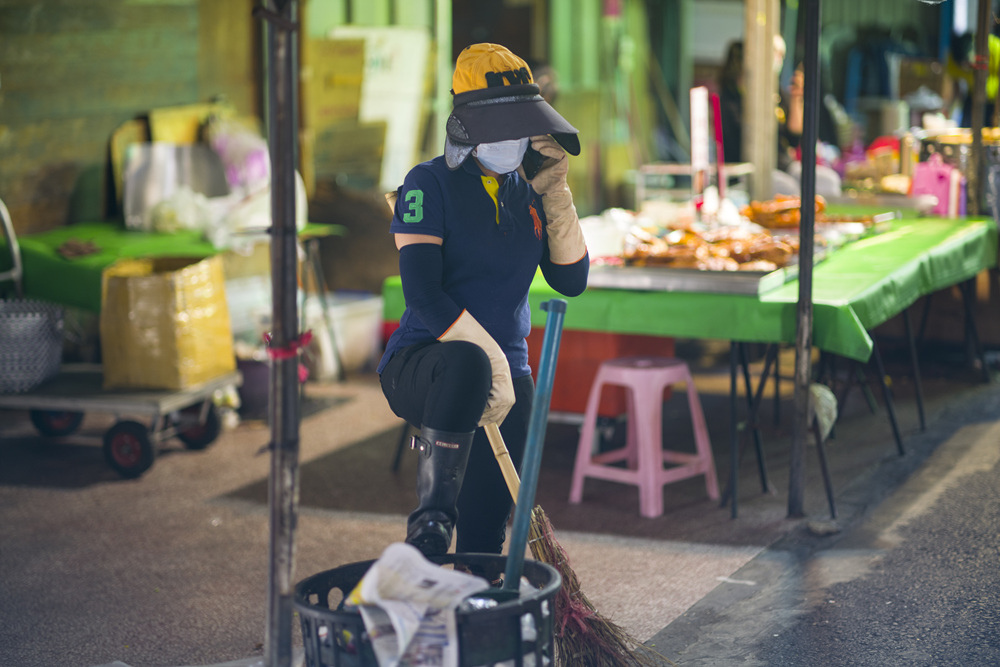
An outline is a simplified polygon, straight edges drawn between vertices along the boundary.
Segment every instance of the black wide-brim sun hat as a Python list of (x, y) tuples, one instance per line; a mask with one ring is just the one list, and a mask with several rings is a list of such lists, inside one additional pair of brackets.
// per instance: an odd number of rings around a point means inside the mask
[(539, 87), (535, 84), (519, 84), (472, 90), (454, 95), (454, 108), (446, 124), (445, 158), (449, 169), (456, 169), (467, 159), (476, 145), (539, 135), (550, 134), (569, 153), (575, 156), (580, 154), (578, 131), (541, 97)]

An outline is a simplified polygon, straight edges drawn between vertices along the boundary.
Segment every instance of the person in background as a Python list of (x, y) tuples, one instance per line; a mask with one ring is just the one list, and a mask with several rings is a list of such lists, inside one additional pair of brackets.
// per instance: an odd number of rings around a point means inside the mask
[[(797, 193), (798, 188), (797, 179), (789, 177), (788, 170), (796, 170), (804, 121), (804, 71), (801, 65), (795, 70), (788, 88), (779, 90), (775, 100), (775, 118), (777, 125), (777, 144), (776, 163), (779, 173), (774, 174), (775, 187), (785, 194)], [(744, 51), (742, 41), (733, 41), (728, 47), (726, 57), (718, 79), (725, 160), (730, 163), (743, 161), (742, 148), (744, 75), (743, 70)], [(825, 104), (820, 104), (819, 140), (836, 145), (836, 129)], [(779, 77), (786, 54), (785, 40), (779, 35), (774, 35), (773, 75)]]
[[(718, 82), (723, 133), (723, 147), (726, 162), (743, 162), (742, 149), (744, 73), (744, 46), (742, 41), (730, 42)], [(778, 143), (777, 166), (784, 171), (794, 158), (802, 132), (804, 110), (802, 93), (803, 75), (799, 68), (787, 90), (779, 90), (775, 100), (775, 116), (777, 124)], [(776, 78), (780, 75), (786, 52), (785, 42), (780, 35), (774, 35), (774, 48), (773, 73)]]
[(777, 164), (779, 169), (787, 171), (791, 163), (798, 159), (798, 154), (804, 127), (804, 72), (801, 65), (794, 70), (788, 87), (779, 93), (779, 103), (775, 110), (778, 121), (778, 157)]
[[(976, 58), (975, 35), (971, 32), (953, 37), (946, 69), (953, 79), (957, 98), (961, 100), (961, 110), (958, 120), (959, 127), (971, 127), (972, 119), (973, 92), (975, 83), (975, 72), (974, 63)], [(996, 126), (996, 98), (1000, 88), (1000, 37), (992, 32), (988, 36), (988, 61), (983, 122), (984, 126)]]
[(566, 297), (578, 295), (586, 288), (590, 260), (567, 180), (568, 155), (581, 152), (577, 131), (544, 100), (526, 62), (501, 45), (482, 43), (466, 47), (459, 55), (453, 75), (453, 111), (447, 122), (444, 154), (412, 168), (397, 191), (390, 231), (399, 250), (399, 267), (406, 308), (378, 366), (383, 393), (394, 413), (421, 431), (418, 437), (417, 506), (408, 518), (406, 540), (427, 556), (446, 554), (456, 531), (456, 552), (501, 553), (512, 501), (482, 426), (497, 423), (515, 466), (520, 466), (534, 391), (525, 339), (530, 331), (529, 288), (539, 266), (548, 284)]
[(743, 72), (744, 49), (742, 41), (734, 41), (729, 44), (724, 62), (717, 80), (720, 105), (720, 115), (723, 134), (723, 148), (725, 161), (731, 163), (743, 161), (742, 150), (743, 96), (744, 85)]

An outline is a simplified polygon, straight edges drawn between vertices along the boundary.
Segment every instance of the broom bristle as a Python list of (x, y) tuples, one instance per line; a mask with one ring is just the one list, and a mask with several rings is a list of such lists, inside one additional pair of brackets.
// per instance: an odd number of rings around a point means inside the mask
[(619, 667), (625, 665), (648, 667), (674, 663), (651, 648), (634, 639), (622, 628), (599, 613), (582, 591), (578, 577), (569, 564), (566, 552), (556, 540), (551, 522), (541, 507), (537, 506), (532, 509), (529, 536), (529, 546), (534, 559), (554, 567), (562, 578), (562, 586), (555, 599), (555, 641), (557, 665), (586, 665), (590, 667)]

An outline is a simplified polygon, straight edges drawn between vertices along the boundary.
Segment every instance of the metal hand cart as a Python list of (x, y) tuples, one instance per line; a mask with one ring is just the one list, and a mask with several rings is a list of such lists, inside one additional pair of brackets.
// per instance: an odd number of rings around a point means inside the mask
[[(32, 423), (41, 434), (54, 437), (72, 434), (77, 430), (87, 412), (111, 413), (120, 418), (103, 435), (103, 452), (108, 465), (125, 478), (138, 478), (154, 464), (159, 443), (176, 436), (189, 450), (202, 450), (216, 440), (222, 429), (220, 414), (213, 401), (213, 393), (229, 386), (239, 386), (243, 381), (237, 370), (183, 390), (104, 390), (101, 366), (93, 364), (67, 364), (62, 366), (58, 375), (35, 389), (22, 394), (0, 395), (0, 408), (29, 410)], [(148, 419), (148, 425), (134, 419), (121, 419), (123, 415)]]
[[(242, 384), (242, 376), (237, 370), (184, 390), (104, 390), (102, 366), (95, 364), (59, 364), (61, 326), (61, 310), (58, 332), (49, 343), (53, 353), (51, 368), (46, 364), (44, 377), (31, 368), (31, 381), (10, 389), (0, 390), (0, 409), (28, 409), (32, 423), (41, 434), (54, 437), (72, 434), (78, 429), (86, 412), (112, 413), (120, 418), (103, 436), (103, 449), (106, 462), (125, 478), (137, 478), (151, 467), (155, 459), (159, 443), (171, 437), (178, 437), (188, 449), (203, 450), (219, 436), (222, 427), (220, 415), (212, 397), (217, 390)], [(8, 211), (0, 199), (0, 230), (11, 257), (12, 269), (0, 272), (0, 282), (12, 282), (17, 299), (22, 296), (22, 265), (16, 237)], [(149, 426), (131, 419), (120, 419), (122, 415), (149, 418)], [(29, 356), (30, 347), (19, 346), (18, 359)]]

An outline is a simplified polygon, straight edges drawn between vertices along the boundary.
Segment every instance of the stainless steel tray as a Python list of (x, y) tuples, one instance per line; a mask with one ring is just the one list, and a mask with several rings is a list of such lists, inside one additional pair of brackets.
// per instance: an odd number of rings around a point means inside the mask
[(657, 267), (626, 267), (607, 265), (595, 265), (590, 268), (588, 286), (592, 287), (651, 291), (668, 291), (703, 292), (731, 294), (760, 295), (772, 290), (797, 277), (798, 265), (792, 265), (769, 272), (743, 271), (718, 271)]

